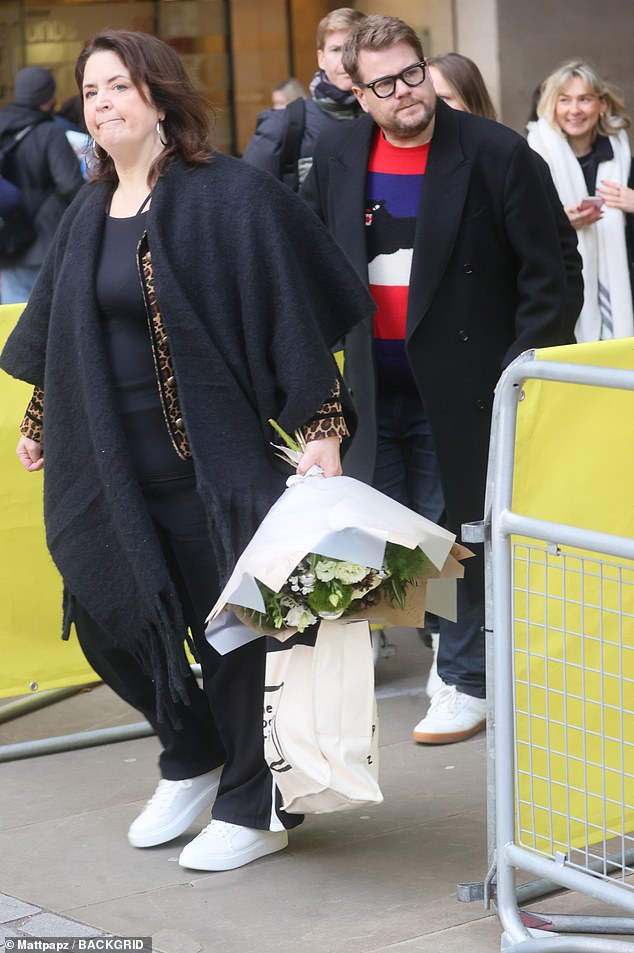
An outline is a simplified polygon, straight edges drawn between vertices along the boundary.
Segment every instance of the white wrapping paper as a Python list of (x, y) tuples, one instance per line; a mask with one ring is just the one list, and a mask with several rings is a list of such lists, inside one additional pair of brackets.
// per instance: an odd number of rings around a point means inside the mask
[[(287, 489), (272, 507), (238, 560), (226, 585), (208, 617), (207, 639), (222, 654), (262, 634), (241, 624), (232, 613), (223, 610), (236, 606), (263, 612), (265, 607), (256, 579), (277, 592), (300, 561), (310, 552), (379, 569), (382, 565), (386, 541), (412, 549), (418, 545), (436, 568), (438, 577), (426, 581), (421, 612), (425, 611), (425, 595), (428, 610), (455, 620), (455, 578), (464, 574), (458, 559), (471, 554), (454, 543), (456, 536), (366, 484), (349, 477), (292, 476)], [(363, 616), (391, 624), (423, 624), (409, 621), (391, 621), (380, 613)]]

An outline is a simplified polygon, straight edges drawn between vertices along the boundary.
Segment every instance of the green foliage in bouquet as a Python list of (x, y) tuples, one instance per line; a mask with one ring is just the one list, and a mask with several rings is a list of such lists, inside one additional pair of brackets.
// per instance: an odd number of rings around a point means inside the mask
[(430, 575), (435, 569), (433, 563), (419, 547), (415, 547), (413, 550), (387, 541), (384, 562), (389, 572), (388, 578), (384, 581), (385, 593), (390, 600), (397, 603), (401, 609), (405, 606), (406, 593), (408, 588), (416, 583), (417, 579)]
[(252, 624), (265, 631), (292, 628), (301, 632), (322, 618), (329, 619), (344, 618), (348, 615), (357, 614), (385, 599), (404, 608), (408, 589), (436, 569), (428, 558), (417, 546), (414, 550), (387, 542), (382, 568), (378, 570), (346, 561), (310, 553), (298, 564), (278, 592), (274, 592), (258, 580), (257, 583), (266, 606), (263, 613), (250, 609), (248, 613)]
[[(384, 599), (404, 609), (408, 590), (435, 570), (434, 565), (419, 547), (412, 549), (388, 542), (386, 546), (382, 568), (377, 569), (312, 553), (308, 554), (294, 569), (277, 593), (256, 579), (265, 605), (265, 611), (246, 610), (241, 613), (251, 624), (264, 631), (279, 630), (289, 628), (302, 632), (321, 618), (334, 619), (360, 613)], [(292, 436), (283, 430), (272, 417), (268, 422), (283, 442), (283, 446), (274, 445), (279, 457), (295, 467), (307, 444), (299, 430)]]

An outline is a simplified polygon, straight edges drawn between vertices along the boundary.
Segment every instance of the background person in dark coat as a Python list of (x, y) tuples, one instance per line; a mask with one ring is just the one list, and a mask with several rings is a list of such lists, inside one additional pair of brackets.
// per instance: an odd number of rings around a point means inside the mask
[[(437, 103), (416, 32), (398, 18), (371, 16), (360, 23), (344, 47), (344, 64), (353, 79), (353, 89), (366, 113), (352, 129), (343, 127), (320, 137), (302, 195), (325, 222), (379, 304), (373, 320), (356, 327), (345, 339), (345, 373), (359, 416), (359, 427), (346, 461), (345, 472), (369, 482), (435, 521), (442, 521), (460, 537), (461, 524), (483, 517), (489, 435), (494, 389), (502, 368), (525, 349), (572, 342), (572, 321), (565, 269), (553, 208), (527, 143), (509, 128)], [(415, 741), (431, 743), (460, 741), (485, 727), (484, 593), (482, 552), (465, 563), (465, 580), (458, 583), (458, 623), (441, 620), (438, 673), (447, 686), (434, 694), (427, 716), (414, 728)]]
[(23, 250), (10, 258), (0, 258), (2, 276), (1, 303), (13, 303), (26, 301), (64, 211), (83, 183), (83, 178), (75, 153), (66, 138), (63, 128), (52, 120), (55, 103), (55, 83), (52, 73), (43, 67), (31, 66), (20, 70), (15, 77), (14, 101), (0, 110), (0, 148), (5, 148), (19, 132), (29, 126), (34, 127), (15, 148), (10, 157), (11, 179), (21, 189), (24, 202), (34, 221), (36, 236), (35, 240)]
[[(282, 109), (269, 109), (258, 116), (256, 129), (243, 155), (245, 161), (273, 175), (297, 191), (309, 170), (316, 141), (321, 132), (343, 120), (355, 119), (360, 113), (360, 108), (351, 90), (351, 81), (340, 63), (343, 45), (351, 29), (364, 16), (360, 11), (349, 8), (340, 8), (332, 11), (320, 21), (317, 30), (317, 56), (319, 68), (310, 83), (310, 98), (299, 102), (299, 111), (294, 104)], [(289, 132), (291, 122), (297, 126), (297, 132)]]
[[(455, 109), (495, 120), (496, 113), (492, 100), (477, 64), (469, 58), (454, 52), (443, 55), (425, 59), (437, 97)], [(537, 153), (533, 153), (536, 164), (551, 203), (555, 217), (565, 264), (568, 283), (568, 306), (570, 310), (568, 321), (574, 325), (583, 299), (583, 285), (580, 273), (580, 259), (575, 232), (563, 211), (546, 162)], [(427, 685), (427, 694), (430, 698), (443, 684), (437, 674), (437, 659), (439, 636), (437, 624), (431, 636), (434, 652), (434, 660), (430, 669)]]

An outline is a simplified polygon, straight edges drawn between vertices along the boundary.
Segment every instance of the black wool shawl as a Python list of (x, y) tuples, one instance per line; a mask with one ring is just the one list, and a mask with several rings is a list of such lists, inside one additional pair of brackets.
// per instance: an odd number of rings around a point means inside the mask
[[(329, 347), (373, 311), (373, 302), (323, 225), (299, 198), (272, 178), (239, 160), (215, 153), (207, 164), (193, 167), (176, 159), (155, 187), (146, 223), (157, 300), (169, 341), (185, 426), (222, 581), (281, 490), (289, 471), (272, 455), (269, 417), (290, 432), (311, 418), (327, 397), (337, 372)], [(181, 647), (185, 629), (181, 608), (135, 476), (116, 411), (96, 305), (95, 278), (104, 215), (111, 185), (86, 185), (66, 213), (25, 310), (0, 356), (0, 366), (12, 375), (43, 388), (45, 407), (44, 512), (48, 547), (64, 581), (67, 601), (66, 630), (72, 620), (74, 599), (123, 646), (133, 652), (156, 680), (159, 698), (180, 696), (187, 667)], [(210, 609), (217, 593), (210, 591)]]

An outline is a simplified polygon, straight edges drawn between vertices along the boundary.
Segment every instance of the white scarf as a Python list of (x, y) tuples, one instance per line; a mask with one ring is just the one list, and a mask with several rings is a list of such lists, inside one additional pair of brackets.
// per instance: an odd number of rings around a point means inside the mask
[[(626, 337), (634, 335), (634, 319), (625, 234), (625, 215), (620, 210), (604, 206), (602, 219), (577, 231), (578, 245), (583, 264), (584, 304), (575, 328), (577, 342), (594, 341), (601, 339)], [(588, 191), (581, 167), (565, 136), (542, 118), (528, 125), (528, 144), (548, 162), (560, 200), (565, 207), (577, 206)], [(626, 132), (622, 130), (616, 135), (609, 136), (614, 155), (613, 159), (600, 163), (597, 181), (603, 179), (628, 185), (632, 152)]]

